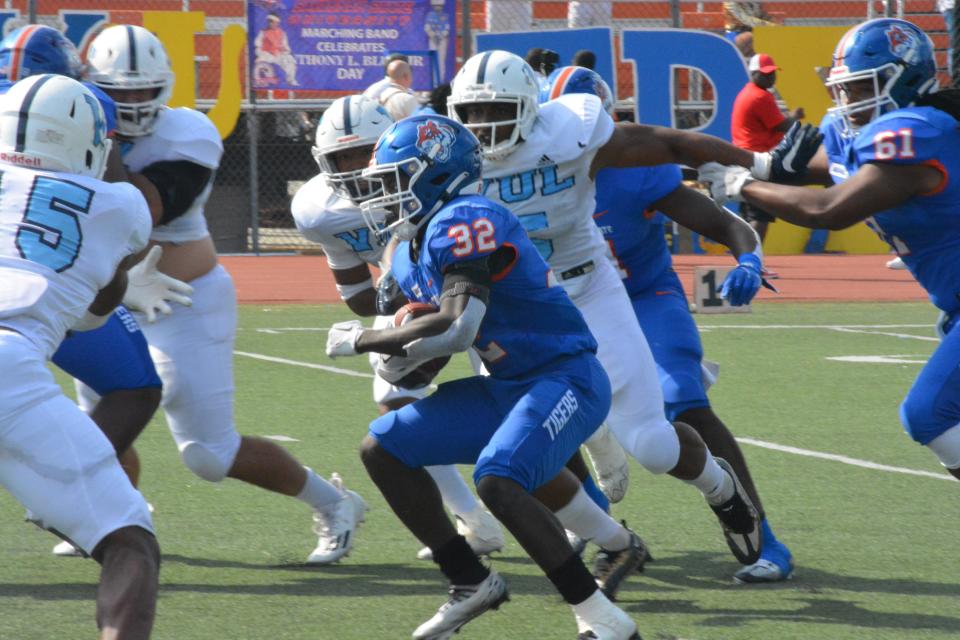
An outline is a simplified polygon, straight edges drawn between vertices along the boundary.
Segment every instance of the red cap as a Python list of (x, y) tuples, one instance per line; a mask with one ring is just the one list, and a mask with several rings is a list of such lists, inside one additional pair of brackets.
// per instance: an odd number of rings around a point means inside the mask
[(748, 66), (749, 72), (757, 71), (766, 74), (779, 70), (771, 56), (767, 54), (756, 54), (750, 58)]

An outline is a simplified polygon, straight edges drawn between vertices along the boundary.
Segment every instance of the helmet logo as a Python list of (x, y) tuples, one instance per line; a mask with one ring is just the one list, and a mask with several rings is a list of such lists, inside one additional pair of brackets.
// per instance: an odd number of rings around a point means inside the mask
[(899, 25), (895, 24), (886, 29), (886, 33), (889, 43), (891, 53), (909, 63), (915, 62), (919, 55), (920, 43), (915, 34)]
[(455, 130), (450, 125), (430, 119), (423, 122), (417, 126), (417, 137), (416, 148), (430, 159), (439, 162), (446, 162), (451, 158), (453, 146), (456, 140)]

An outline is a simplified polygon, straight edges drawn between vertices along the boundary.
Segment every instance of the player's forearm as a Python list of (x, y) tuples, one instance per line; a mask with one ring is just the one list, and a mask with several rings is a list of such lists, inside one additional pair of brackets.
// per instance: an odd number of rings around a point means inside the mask
[(670, 162), (674, 162), (694, 167), (713, 161), (728, 165), (736, 165), (751, 169), (754, 163), (754, 153), (737, 147), (719, 138), (710, 135), (689, 131), (684, 131), (672, 129), (660, 129), (657, 134), (663, 136), (673, 158)]
[(367, 329), (362, 332), (356, 341), (355, 348), (358, 353), (372, 352), (392, 355), (407, 356), (405, 346), (417, 339), (440, 335), (447, 331), (456, 319), (445, 313), (439, 312), (434, 314), (424, 315), (409, 322), (400, 327), (376, 330)]
[(806, 228), (838, 230), (850, 225), (841, 222), (833, 215), (834, 211), (826, 190), (789, 186), (756, 181), (748, 184), (742, 189), (742, 194), (748, 202), (784, 221)]

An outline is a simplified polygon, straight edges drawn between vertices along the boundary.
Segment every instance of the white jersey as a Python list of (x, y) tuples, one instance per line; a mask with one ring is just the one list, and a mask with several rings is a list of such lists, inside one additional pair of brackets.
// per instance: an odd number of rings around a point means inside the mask
[(603, 109), (600, 99), (590, 94), (568, 94), (540, 106), (538, 118), (528, 139), (520, 143), (516, 150), (502, 160), (483, 160), (484, 196), (501, 204), (518, 216), (526, 231), (558, 277), (566, 271), (589, 262), (609, 259), (609, 250), (593, 217), (595, 205), (595, 183), (588, 173), (596, 152), (613, 136), (614, 122)]
[(331, 269), (340, 270), (349, 269), (363, 264), (378, 265), (383, 253), (384, 246), (365, 223), (359, 208), (350, 201), (337, 195), (321, 174), (311, 179), (298, 190), (293, 199), (291, 209), (297, 228), (305, 238), (321, 245)]
[[(164, 107), (158, 113), (153, 131), (147, 135), (122, 143), (121, 150), (124, 165), (129, 171), (138, 172), (155, 163), (163, 161), (189, 161), (216, 171), (224, 149), (219, 133), (214, 125), (203, 113), (187, 108), (170, 108)], [(186, 242), (203, 238), (209, 235), (204, 214), (204, 207), (212, 189), (212, 180), (185, 213), (168, 223), (154, 228), (151, 240), (166, 242)]]
[(0, 193), (0, 326), (15, 330), (36, 344), (49, 358), (58, 347), (68, 329), (82, 317), (99, 291), (111, 281), (121, 259), (145, 248), (150, 234), (151, 219), (145, 199), (135, 187), (126, 183), (107, 183), (88, 177), (65, 173), (40, 171), (0, 164), (0, 178), (3, 187)]

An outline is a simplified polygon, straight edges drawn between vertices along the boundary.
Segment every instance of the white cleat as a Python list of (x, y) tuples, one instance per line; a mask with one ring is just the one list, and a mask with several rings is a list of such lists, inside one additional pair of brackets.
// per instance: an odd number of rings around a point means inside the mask
[(897, 270), (902, 270), (907, 269), (906, 265), (900, 257), (898, 256), (886, 262), (886, 267), (890, 269)]
[[(488, 555), (501, 550), (505, 544), (505, 538), (500, 525), (494, 516), (480, 506), (470, 513), (456, 516), (457, 532), (464, 537), (469, 545), (478, 556)], [(432, 552), (429, 547), (423, 547), (417, 554), (417, 558), (421, 560), (433, 560)]]
[(636, 623), (623, 611), (616, 607), (609, 607), (607, 612), (596, 620), (588, 621), (577, 614), (576, 618), (579, 634), (576, 640), (641, 640)]
[(587, 453), (596, 474), (599, 487), (612, 503), (620, 502), (624, 498), (629, 482), (629, 465), (627, 455), (606, 424), (602, 424), (597, 430), (584, 444)]
[(61, 557), (83, 557), (84, 553), (70, 542), (64, 540), (53, 547), (52, 552), (55, 555)]
[(506, 584), (502, 578), (495, 570), (491, 569), (488, 577), (478, 584), (465, 586), (451, 585), (449, 591), (450, 599), (441, 606), (435, 615), (416, 629), (412, 636), (414, 640), (448, 640), (467, 623), (490, 609), (498, 609), (501, 603), (510, 600)]
[(368, 508), (365, 502), (356, 492), (346, 489), (339, 474), (333, 473), (330, 481), (343, 495), (343, 499), (327, 512), (314, 512), (314, 531), (318, 536), (318, 545), (307, 559), (305, 564), (318, 565), (332, 564), (349, 554), (354, 545), (356, 534), (360, 524), (365, 521), (365, 514)]

